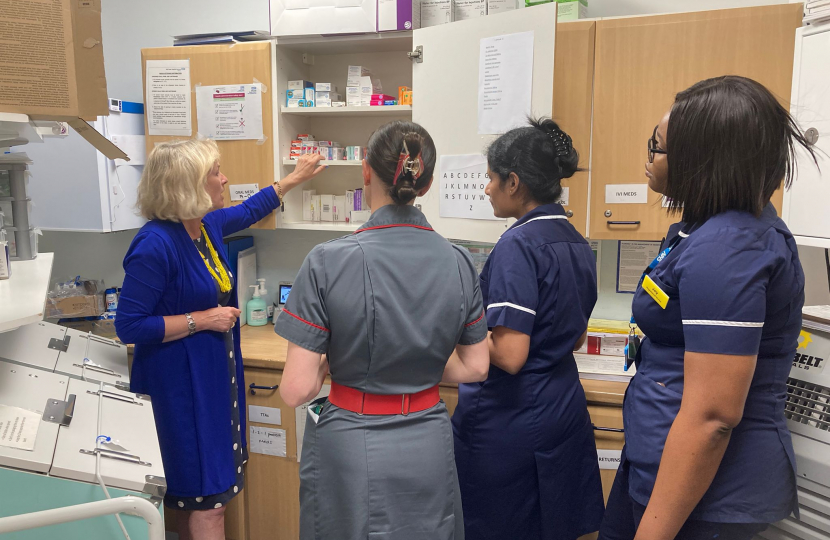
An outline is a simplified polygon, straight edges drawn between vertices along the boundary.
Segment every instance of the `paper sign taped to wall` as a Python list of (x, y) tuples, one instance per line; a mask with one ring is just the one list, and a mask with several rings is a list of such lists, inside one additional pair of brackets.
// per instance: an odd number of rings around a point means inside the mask
[(215, 140), (263, 140), (262, 83), (251, 84), (226, 85), (218, 86), (201, 86), (196, 88), (197, 117), (199, 134)]
[(259, 186), (256, 184), (239, 184), (230, 186), (230, 200), (233, 202), (246, 200), (255, 194), (259, 191)]
[(484, 220), (500, 220), (494, 216), (492, 207), (484, 190), (489, 182), (489, 177), (487, 173), (487, 161), (484, 155), (477, 154), (469, 155), (452, 155), (440, 157), (439, 174), (439, 215), (443, 218), (462, 218)]
[(191, 107), (190, 61), (186, 60), (146, 60), (146, 87), (147, 104), (145, 108), (149, 135), (165, 135), (192, 136)]
[(280, 457), (287, 457), (286, 434), (285, 429), (268, 428), (253, 426), (249, 426), (250, 436), (250, 452), (255, 453)]

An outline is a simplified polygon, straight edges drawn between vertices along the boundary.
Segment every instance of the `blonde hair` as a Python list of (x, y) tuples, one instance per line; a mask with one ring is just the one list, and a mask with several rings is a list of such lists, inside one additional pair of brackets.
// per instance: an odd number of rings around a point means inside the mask
[(142, 215), (149, 220), (155, 219), (179, 222), (183, 220), (200, 218), (207, 214), (213, 207), (212, 201), (206, 190), (207, 176), (218, 161), (220, 156), (216, 141), (189, 139), (161, 143), (155, 147), (147, 158), (137, 192), (137, 207)]

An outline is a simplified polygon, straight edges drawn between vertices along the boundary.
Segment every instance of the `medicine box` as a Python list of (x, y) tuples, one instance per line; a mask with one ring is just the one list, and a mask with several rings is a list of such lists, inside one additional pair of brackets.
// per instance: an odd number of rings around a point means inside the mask
[(361, 82), (359, 78), (372, 75), (369, 69), (361, 66), (349, 66), (348, 69), (347, 83), (347, 87), (351, 87), (360, 86)]
[(352, 211), (350, 217), (350, 222), (355, 224), (364, 223), (370, 219), (371, 215), (371, 210), (366, 210), (364, 211)]
[(346, 196), (334, 196), (333, 217), (333, 221), (338, 222), (346, 222)]
[(347, 87), (346, 98), (346, 102), (349, 107), (354, 106), (360, 106), (361, 102), (361, 90), (359, 86), (353, 86), (351, 87)]
[(332, 101), (332, 107), (335, 108), (342, 108), (347, 106), (347, 103), (344, 101)]
[(452, 0), (421, 0), (420, 5), (420, 20), (421, 28), (425, 28), (447, 23), (452, 22)]
[(337, 91), (337, 87), (332, 85), (331, 83), (315, 83), (315, 92), (328, 92)]
[(293, 100), (305, 99), (305, 95), (304, 90), (290, 90), (290, 89), (286, 91), (286, 104), (288, 105)]
[(300, 98), (290, 98), (292, 99), (288, 99), (287, 104), (286, 104), (288, 108), (297, 108), (304, 107), (305, 105), (305, 100)]
[(321, 195), (314, 195), (312, 198), (312, 221), (319, 222), (321, 221)]
[(313, 221), (313, 198), (316, 194), (316, 190), (303, 190), (302, 194), (303, 198), (302, 219), (305, 221)]
[(377, 32), (398, 31), (406, 31), (420, 28), (420, 8), (418, 0), (377, 0)]
[(351, 212), (355, 210), (354, 206), (354, 202), (355, 194), (354, 190), (347, 190), (345, 194), (345, 212), (346, 214), (345, 218), (347, 222), (351, 220)]
[(320, 195), (320, 220), (324, 222), (332, 222), (333, 220), (334, 195)]
[(564, 21), (572, 21), (587, 18), (588, 0), (558, 0), (557, 4), (557, 20), (561, 22)]
[(490, 15), (506, 12), (514, 10), (518, 8), (517, 2), (521, 0), (487, 0), (487, 14)]
[(297, 90), (302, 91), (308, 88), (315, 88), (312, 82), (301, 80), (296, 80), (294, 81), (288, 81), (288, 90)]
[(455, 0), (454, 5), (453, 21), (459, 21), (477, 18), (486, 16), (487, 12), (487, 0)]

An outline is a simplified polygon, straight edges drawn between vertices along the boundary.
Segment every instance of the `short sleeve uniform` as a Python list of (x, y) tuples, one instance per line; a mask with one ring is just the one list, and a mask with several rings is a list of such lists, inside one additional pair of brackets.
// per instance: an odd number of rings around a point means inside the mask
[(646, 337), (641, 346), (637, 372), (629, 387), (624, 406), (629, 492), (635, 502), (647, 506), (655, 481), (665, 441), (681, 403), (684, 381), (684, 353), (689, 352), (731, 355), (758, 355), (757, 365), (740, 424), (733, 431), (721, 467), (690, 519), (717, 522), (769, 523), (781, 520), (796, 509), (794, 453), (784, 414), (787, 381), (801, 327), (801, 311), (804, 301), (804, 278), (794, 240), (770, 204), (759, 218), (743, 212), (727, 212), (713, 217), (697, 228), (687, 226), (678, 234), (686, 236), (648, 276), (670, 297), (664, 310), (640, 287), (633, 300), (633, 315)]
[[(432, 388), (440, 382), (447, 361), (457, 344), (475, 344), (485, 339), (487, 331), (479, 285), (470, 255), (433, 231), (418, 208), (387, 206), (377, 209), (370, 220), (355, 234), (317, 246), (308, 256), (295, 281), (287, 303), (276, 324), (276, 333), (307, 350), (327, 354), (333, 382), (372, 394), (411, 394)], [(356, 414), (326, 402), (317, 421), (307, 420), (301, 464), (301, 515), (300, 536), (303, 540), (320, 538), (363, 539), (371, 537), (462, 539), (464, 522), (458, 490), (450, 422), (443, 401), (431, 409), (402, 415), (377, 416)]]
[(496, 243), (480, 277), (488, 328), (504, 327), (530, 336), (529, 356), (523, 368), (513, 376), (493, 365), (485, 383), (459, 385), (459, 403), (453, 417), (456, 454), (469, 538), (573, 539), (597, 530), (604, 508), (594, 437), (572, 349), (587, 327), (587, 322), (597, 298), (595, 257), (588, 243), (569, 223), (561, 204), (540, 205), (517, 221)]

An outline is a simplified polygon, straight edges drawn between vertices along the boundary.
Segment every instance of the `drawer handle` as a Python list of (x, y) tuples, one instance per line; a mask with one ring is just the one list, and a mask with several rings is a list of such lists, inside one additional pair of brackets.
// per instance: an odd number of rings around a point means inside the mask
[(600, 427), (597, 426), (592, 424), (593, 429), (596, 431), (612, 432), (617, 433), (624, 433), (624, 429), (620, 428)]
[(639, 225), (642, 223), (639, 221), (614, 221), (608, 220), (607, 223), (609, 225)]
[(279, 385), (267, 386), (256, 385), (256, 383), (251, 383), (249, 386), (250, 391), (251, 395), (256, 395), (256, 391), (254, 391), (258, 389), (261, 390), (267, 390), (272, 391), (277, 389)]

